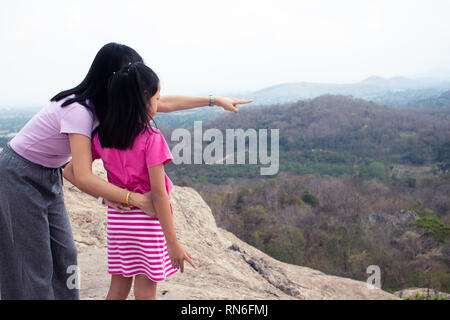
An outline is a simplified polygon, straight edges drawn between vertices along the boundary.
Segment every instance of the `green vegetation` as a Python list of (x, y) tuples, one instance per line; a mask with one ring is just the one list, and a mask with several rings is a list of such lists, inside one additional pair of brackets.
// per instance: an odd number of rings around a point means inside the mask
[(437, 242), (444, 243), (450, 236), (450, 225), (447, 225), (435, 217), (428, 217), (424, 216), (410, 223), (409, 225), (423, 230), (427, 234), (431, 235)]
[[(416, 194), (427, 195), (433, 190), (433, 199), (442, 199), (440, 203), (415, 198), (411, 196), (408, 188), (389, 187), (375, 180), (367, 181), (353, 177), (319, 177), (315, 175), (296, 176), (280, 174), (276, 177), (244, 180), (236, 180), (234, 185), (192, 184), (188, 185), (199, 191), (210, 206), (219, 225), (235, 234), (241, 239), (281, 261), (310, 267), (327, 273), (365, 281), (367, 277), (365, 271), (368, 265), (378, 265), (383, 272), (382, 281), (383, 289), (394, 291), (407, 287), (430, 287), (446, 292), (450, 292), (450, 269), (445, 263), (450, 253), (449, 228), (446, 222), (450, 217), (445, 202), (448, 198), (446, 191), (450, 184), (450, 180), (442, 177), (430, 178), (425, 184), (417, 183)], [(414, 221), (401, 224), (383, 222), (367, 225), (367, 215), (374, 212), (385, 212), (384, 216), (390, 217), (393, 212), (402, 208), (416, 212), (420, 217)], [(439, 257), (434, 256), (439, 252)]]
[(450, 141), (441, 144), (434, 147), (435, 161), (437, 161), (439, 170), (443, 172), (448, 172), (450, 169)]
[[(204, 126), (204, 130), (215, 128), (223, 132), (227, 129), (247, 128), (262, 129), (279, 129), (280, 164), (279, 171), (299, 175), (311, 174), (315, 175), (336, 177), (353, 176), (369, 181), (373, 180), (390, 185), (405, 186), (415, 189), (419, 178), (413, 171), (408, 175), (400, 175), (391, 171), (392, 164), (400, 164), (415, 167), (433, 164), (442, 171), (448, 170), (449, 164), (450, 136), (449, 109), (446, 117), (435, 117), (423, 112), (406, 109), (394, 109), (380, 106), (363, 100), (340, 96), (324, 96), (312, 100), (300, 101), (279, 106), (260, 106), (256, 108), (247, 107), (235, 115), (226, 113)], [(258, 178), (260, 174), (260, 165), (183, 165), (170, 168), (171, 175), (183, 179), (186, 183), (195, 182), (205, 182), (219, 184), (230, 184), (230, 179), (249, 178)], [(436, 170), (429, 170), (428, 176), (439, 174)]]
[[(450, 268), (445, 262), (449, 258), (448, 225), (450, 221), (450, 203), (447, 191), (450, 185), (450, 175), (445, 173), (449, 150), (447, 143), (450, 139), (450, 109), (440, 109), (439, 115), (405, 109), (390, 109), (366, 101), (339, 96), (325, 96), (313, 100), (301, 101), (280, 106), (241, 109), (238, 115), (226, 114), (208, 124), (206, 128), (228, 129), (246, 128), (263, 129), (279, 129), (280, 162), (279, 173), (274, 176), (260, 176), (260, 165), (168, 165), (167, 172), (176, 184), (181, 183), (199, 190), (212, 209), (218, 224), (249, 243), (282, 261), (304, 265), (328, 273), (366, 281), (366, 267), (375, 263), (383, 270), (383, 290), (396, 290), (406, 287), (431, 287), (450, 292)], [(420, 219), (402, 225), (378, 224), (366, 226), (367, 215), (377, 212), (388, 215), (405, 208), (418, 212)]]
[(414, 294), (414, 296), (412, 297), (408, 295), (404, 297), (403, 296), (403, 300), (434, 300), (432, 301), (441, 300), (446, 300), (445, 297), (446, 296), (430, 295), (423, 295), (418, 292), (420, 291), (415, 291)]
[(438, 218), (432, 209), (426, 208), (421, 208), (424, 206), (420, 200), (416, 200), (415, 204), (409, 208), (414, 211), (419, 215), (418, 219), (409, 223), (409, 226), (414, 227), (421, 230), (426, 234), (431, 236), (436, 241), (440, 243), (445, 243), (450, 237), (450, 226), (445, 223)]
[(399, 134), (399, 136), (403, 138), (413, 137), (417, 134), (413, 131), (400, 131)]
[(265, 237), (270, 236), (269, 241), (262, 242), (262, 249), (268, 254), (276, 259), (283, 261), (289, 261), (296, 264), (302, 264), (304, 261), (304, 249), (306, 242), (300, 229), (294, 226), (286, 225), (282, 225), (276, 230), (278, 230), (276, 234), (271, 234), (267, 232), (263, 233), (256, 231), (257, 237), (260, 241)]
[(303, 199), (304, 203), (306, 203), (312, 206), (312, 207), (316, 207), (319, 206), (319, 202), (317, 198), (313, 195), (311, 194), (306, 190), (305, 190), (302, 197), (302, 201)]
[(428, 208), (420, 208), (424, 205), (423, 204), (421, 200), (417, 199), (413, 206), (412, 206), (408, 209), (411, 210), (415, 212), (421, 217), (433, 217), (434, 215), (434, 211)]

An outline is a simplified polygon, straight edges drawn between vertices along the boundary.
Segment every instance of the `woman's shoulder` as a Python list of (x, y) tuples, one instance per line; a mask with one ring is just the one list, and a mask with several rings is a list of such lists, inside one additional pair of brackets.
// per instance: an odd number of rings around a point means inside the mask
[[(84, 102), (87, 104), (85, 105), (78, 101), (73, 101), (73, 102), (61, 108), (62, 109), (68, 108), (66, 109), (69, 110), (74, 110), (72, 109), (80, 110), (80, 112), (87, 114), (89, 114), (92, 118), (93, 116), (93, 110), (90, 108), (93, 108), (86, 103), (88, 102)], [(72, 98), (74, 98), (74, 95), (72, 95), (58, 101), (58, 102), (60, 105), (60, 107), (63, 103)]]
[(74, 101), (69, 104), (62, 106), (67, 100), (75, 98), (75, 93), (59, 100), (51, 101), (49, 106), (55, 111), (65, 116), (66, 115), (70, 114), (78, 116), (87, 117), (93, 120), (94, 118), (94, 114), (92, 106), (85, 102), (85, 104), (78, 101)]

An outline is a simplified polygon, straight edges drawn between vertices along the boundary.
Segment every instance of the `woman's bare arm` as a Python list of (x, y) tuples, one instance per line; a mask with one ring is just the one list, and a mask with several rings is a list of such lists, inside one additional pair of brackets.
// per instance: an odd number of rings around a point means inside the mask
[[(210, 99), (209, 96), (194, 96), (172, 95), (161, 95), (158, 101), (158, 112), (170, 112), (183, 110), (196, 108), (200, 107), (209, 106)], [(226, 110), (231, 111), (237, 113), (238, 111), (237, 104), (244, 104), (251, 103), (254, 99), (243, 100), (235, 98), (219, 97), (214, 97), (215, 101), (215, 105), (222, 107)]]
[(73, 169), (73, 165), (72, 162), (69, 162), (64, 168), (63, 173), (63, 177), (74, 185), (76, 185), (75, 180)]

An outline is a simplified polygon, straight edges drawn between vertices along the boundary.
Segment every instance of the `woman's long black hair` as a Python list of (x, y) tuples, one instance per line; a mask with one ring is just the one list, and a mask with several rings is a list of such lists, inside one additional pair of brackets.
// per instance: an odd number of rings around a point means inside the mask
[[(107, 109), (107, 104), (106, 100), (107, 96), (106, 92), (107, 82), (111, 75), (123, 67), (135, 62), (143, 62), (142, 57), (133, 49), (125, 45), (116, 43), (108, 43), (101, 48), (95, 57), (93, 62), (84, 80), (77, 86), (71, 89), (63, 91), (52, 98), (51, 101), (59, 101), (75, 93), (75, 97), (66, 100), (62, 105), (62, 108), (72, 103), (77, 102), (94, 111), (100, 123), (104, 122), (105, 113)], [(89, 99), (92, 105), (85, 102)]]
[(147, 103), (150, 103), (150, 99), (157, 93), (160, 81), (156, 73), (142, 62), (136, 62), (122, 68), (110, 76), (106, 87), (107, 103), (107, 107), (104, 114), (104, 121), (97, 128), (94, 132), (98, 132), (100, 144), (104, 148), (109, 148), (124, 149), (131, 148), (137, 135), (146, 130), (152, 129), (151, 128), (149, 119), (153, 120), (149, 114), (147, 108)]

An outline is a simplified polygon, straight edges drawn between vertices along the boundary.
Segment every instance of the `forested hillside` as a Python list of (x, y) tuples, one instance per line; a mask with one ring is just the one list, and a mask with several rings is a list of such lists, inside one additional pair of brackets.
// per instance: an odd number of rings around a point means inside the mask
[(424, 99), (425, 98), (413, 100), (408, 103), (409, 106), (415, 107), (419, 107), (425, 110), (427, 109), (431, 109), (433, 111), (438, 110), (442, 108), (449, 108), (450, 106), (450, 90), (446, 91), (439, 95), (432, 97)]
[[(198, 190), (211, 207), (219, 225), (234, 233), (244, 240), (278, 259), (291, 263), (307, 266), (329, 273), (361, 280), (366, 279), (366, 267), (373, 264), (380, 266), (382, 272), (383, 289), (392, 291), (408, 287), (430, 287), (450, 292), (450, 176), (448, 172), (450, 157), (450, 119), (418, 110), (389, 108), (362, 100), (341, 96), (324, 96), (314, 99), (278, 106), (247, 108), (236, 115), (226, 115), (206, 124), (203, 128), (217, 128), (223, 130), (232, 128), (280, 129), (280, 172), (274, 176), (261, 176), (257, 165), (167, 165), (167, 172), (176, 184), (191, 186)], [(170, 130), (165, 135), (170, 141)]]
[[(216, 128), (221, 130), (237, 128), (248, 129), (279, 129), (280, 159), (280, 171), (286, 171), (295, 174), (316, 174), (334, 176), (350, 175), (366, 179), (375, 179), (389, 183), (414, 184), (416, 170), (437, 173), (438, 165), (436, 158), (440, 151), (446, 148), (446, 144), (450, 139), (450, 120), (440, 117), (407, 109), (396, 109), (378, 105), (364, 100), (341, 96), (323, 96), (315, 99), (278, 106), (268, 106), (241, 110), (238, 115), (227, 114), (206, 124), (203, 128)], [(231, 178), (245, 177), (252, 178), (259, 176), (259, 167), (254, 165), (216, 165), (212, 166), (185, 165), (172, 169), (174, 174), (187, 182), (191, 180), (201, 182), (226, 183)], [(170, 131), (166, 131), (166, 136), (170, 137)], [(410, 168), (406, 173), (405, 166)]]

